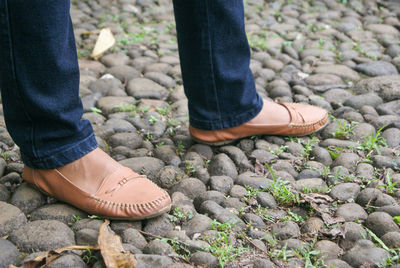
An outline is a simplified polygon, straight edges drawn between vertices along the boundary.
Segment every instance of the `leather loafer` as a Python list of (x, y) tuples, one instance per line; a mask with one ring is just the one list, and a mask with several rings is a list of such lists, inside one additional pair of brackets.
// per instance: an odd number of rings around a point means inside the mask
[(202, 130), (189, 126), (189, 131), (193, 139), (198, 142), (201, 143), (215, 146), (228, 144), (238, 139), (245, 137), (256, 135), (270, 135), (293, 136), (304, 136), (321, 130), (328, 122), (328, 114), (326, 110), (315, 106), (292, 103), (286, 103), (276, 102), (280, 105), (286, 108), (290, 116), (290, 122), (283, 124), (265, 124), (268, 114), (263, 108), (257, 116), (248, 122), (232, 128), (217, 130)]
[[(27, 182), (35, 186), (44, 193), (70, 204), (88, 213), (101, 216), (112, 219), (137, 220), (151, 218), (162, 214), (169, 211), (171, 206), (171, 201), (168, 193), (157, 186), (143, 175), (139, 175), (130, 169), (118, 164), (117, 168), (107, 176), (98, 178), (101, 182), (100, 186), (95, 193), (91, 194), (83, 190), (77, 186), (64, 174), (59, 169), (45, 170), (33, 169), (25, 166), (22, 176)], [(102, 152), (96, 152), (101, 157), (106, 153)], [(79, 176), (79, 171), (76, 175)]]

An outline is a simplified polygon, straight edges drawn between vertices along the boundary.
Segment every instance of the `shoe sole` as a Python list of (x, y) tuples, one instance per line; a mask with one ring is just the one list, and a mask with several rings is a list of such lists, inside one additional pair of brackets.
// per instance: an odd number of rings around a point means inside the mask
[[(113, 220), (129, 220), (136, 221), (150, 219), (161, 215), (170, 211), (171, 209), (172, 204), (169, 204), (169, 205), (156, 212), (152, 214), (141, 217), (130, 218), (126, 217), (110, 217), (102, 215), (95, 215), (97, 216), (108, 219)], [(43, 194), (47, 196), (49, 196), (58, 200), (64, 203), (72, 206), (89, 214), (91, 214), (71, 204), (64, 202), (49, 194), (35, 185), (30, 183), (26, 181), (26, 182), (34, 188), (41, 192)]]
[[(211, 146), (221, 146), (231, 144), (241, 139), (246, 138), (246, 137), (239, 138), (237, 139), (229, 140), (214, 142), (209, 142), (197, 139), (197, 138), (191, 135), (191, 138), (198, 143), (199, 143)], [(310, 133), (308, 133), (301, 135), (287, 135), (271, 134), (276, 136), (301, 137), (308, 136), (308, 135), (319, 132), (327, 126), (329, 122), (329, 119), (328, 119), (325, 124), (318, 129)], [(262, 134), (265, 135), (270, 135), (268, 134)]]

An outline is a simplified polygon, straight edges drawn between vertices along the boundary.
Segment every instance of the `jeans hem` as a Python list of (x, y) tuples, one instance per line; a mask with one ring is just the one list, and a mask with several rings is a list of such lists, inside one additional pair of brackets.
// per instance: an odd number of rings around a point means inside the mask
[(25, 165), (35, 169), (54, 169), (63, 166), (72, 162), (82, 157), (97, 148), (98, 146), (96, 139), (93, 133), (92, 134), (79, 142), (74, 144), (70, 147), (66, 149), (49, 156), (41, 158), (32, 158), (26, 155), (21, 152), (21, 158)]
[(204, 120), (198, 120), (194, 118), (190, 117), (190, 125), (196, 128), (204, 130), (215, 130), (231, 128), (241, 125), (249, 121), (258, 115), (262, 109), (263, 105), (263, 101), (260, 97), (260, 100), (257, 106), (247, 111), (240, 114), (219, 119), (203, 121)]

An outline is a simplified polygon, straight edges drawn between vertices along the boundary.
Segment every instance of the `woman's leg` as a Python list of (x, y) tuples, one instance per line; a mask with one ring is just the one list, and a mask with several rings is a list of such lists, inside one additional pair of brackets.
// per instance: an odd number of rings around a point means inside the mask
[(73, 29), (69, 13), (70, 2), (66, 0), (55, 0), (51, 1), (41, 0), (30, 1), (18, 0), (0, 0), (0, 86), (2, 95), (4, 112), (7, 128), (13, 139), (20, 148), (22, 159), (25, 164), (33, 168), (48, 169), (59, 167), (78, 159), (98, 147), (90, 123), (86, 120), (81, 120), (83, 110), (79, 95), (79, 73)]
[(190, 0), (173, 0), (178, 38), (179, 49), (185, 92), (189, 101), (190, 124), (194, 127), (207, 130), (229, 128), (245, 123), (257, 115), (262, 108), (263, 103), (256, 91), (253, 76), (249, 67), (250, 59), (250, 50), (245, 32), (243, 0)]
[(69, 13), (70, 4), (68, 0), (0, 0), (0, 84), (6, 125), (14, 141), (20, 148), (22, 159), (26, 165), (22, 176), (25, 180), (58, 199), (73, 205), (89, 213), (117, 219), (142, 219), (156, 216), (169, 210), (171, 201), (168, 194), (146, 178), (124, 167), (98, 148), (90, 123), (81, 119), (83, 111), (79, 95), (79, 71), (72, 25)]
[(306, 135), (321, 129), (326, 123), (328, 119), (326, 111), (317, 107), (292, 104), (281, 104), (265, 100), (261, 100), (255, 89), (255, 83), (249, 66), (250, 58), (250, 50), (245, 32), (243, 0), (173, 0), (183, 80), (186, 95), (188, 99), (190, 125), (189, 129), (192, 136), (197, 141), (213, 145), (225, 144), (242, 137), (265, 134), (282, 135)]

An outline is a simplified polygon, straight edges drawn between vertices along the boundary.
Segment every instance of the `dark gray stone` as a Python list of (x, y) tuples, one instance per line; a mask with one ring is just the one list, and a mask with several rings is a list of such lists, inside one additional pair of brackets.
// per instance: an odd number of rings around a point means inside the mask
[(203, 182), (198, 179), (194, 178), (187, 178), (182, 180), (178, 183), (172, 188), (172, 192), (180, 192), (184, 194), (188, 197), (192, 199), (193, 199), (203, 193), (206, 192), (206, 187)]
[(369, 76), (379, 76), (390, 75), (394, 75), (398, 74), (396, 67), (392, 64), (388, 62), (384, 61), (370, 61), (370, 62), (359, 64), (354, 69), (365, 74)]
[(336, 216), (339, 217), (343, 217), (347, 223), (348, 222), (349, 222), (357, 220), (366, 220), (368, 216), (368, 215), (363, 208), (359, 205), (355, 203), (345, 203), (347, 204), (340, 205), (337, 210), (336, 212)]
[(120, 164), (130, 168), (134, 171), (138, 173), (147, 175), (149, 178), (156, 181), (156, 177), (158, 173), (164, 166), (165, 165), (162, 160), (156, 158), (150, 157), (133, 157), (135, 158), (131, 158), (120, 161)]
[(275, 235), (277, 239), (282, 240), (293, 238), (300, 236), (300, 229), (297, 224), (291, 221), (287, 221), (285, 222), (280, 222), (274, 225), (272, 229), (272, 233)]
[(18, 208), (10, 204), (3, 202), (0, 201), (0, 236), (2, 237), (8, 235), (13, 231), (24, 225), (27, 221), (27, 220), (23, 212)]
[(228, 176), (235, 180), (237, 178), (238, 174), (236, 167), (232, 160), (225, 154), (222, 153), (217, 155), (212, 158), (210, 163), (209, 164), (208, 169), (211, 176), (221, 176), (223, 175)]
[(2, 238), (0, 238), (0, 268), (5, 268), (9, 266), (10, 265), (15, 263), (19, 255), (18, 249), (10, 242), (9, 241)]
[(366, 226), (378, 236), (381, 237), (385, 234), (389, 232), (395, 232), (400, 230), (399, 226), (393, 221), (393, 217), (387, 213), (383, 212), (374, 212), (369, 215), (366, 221)]
[(74, 233), (64, 223), (54, 220), (40, 220), (36, 221), (29, 222), (21, 227), (12, 232), (9, 239), (23, 251), (29, 252), (36, 251), (45, 251), (64, 247), (74, 245), (75, 243)]
[(146, 247), (147, 243), (146, 239), (143, 236), (139, 231), (133, 228), (129, 228), (125, 230), (124, 230), (121, 236), (122, 241), (125, 243), (131, 244), (132, 245), (141, 250), (142, 250)]
[(62, 222), (66, 224), (70, 224), (74, 222), (76, 218), (86, 218), (88, 214), (76, 208), (66, 204), (59, 203), (57, 204), (52, 204), (41, 207), (31, 213), (31, 220), (57, 220)]

